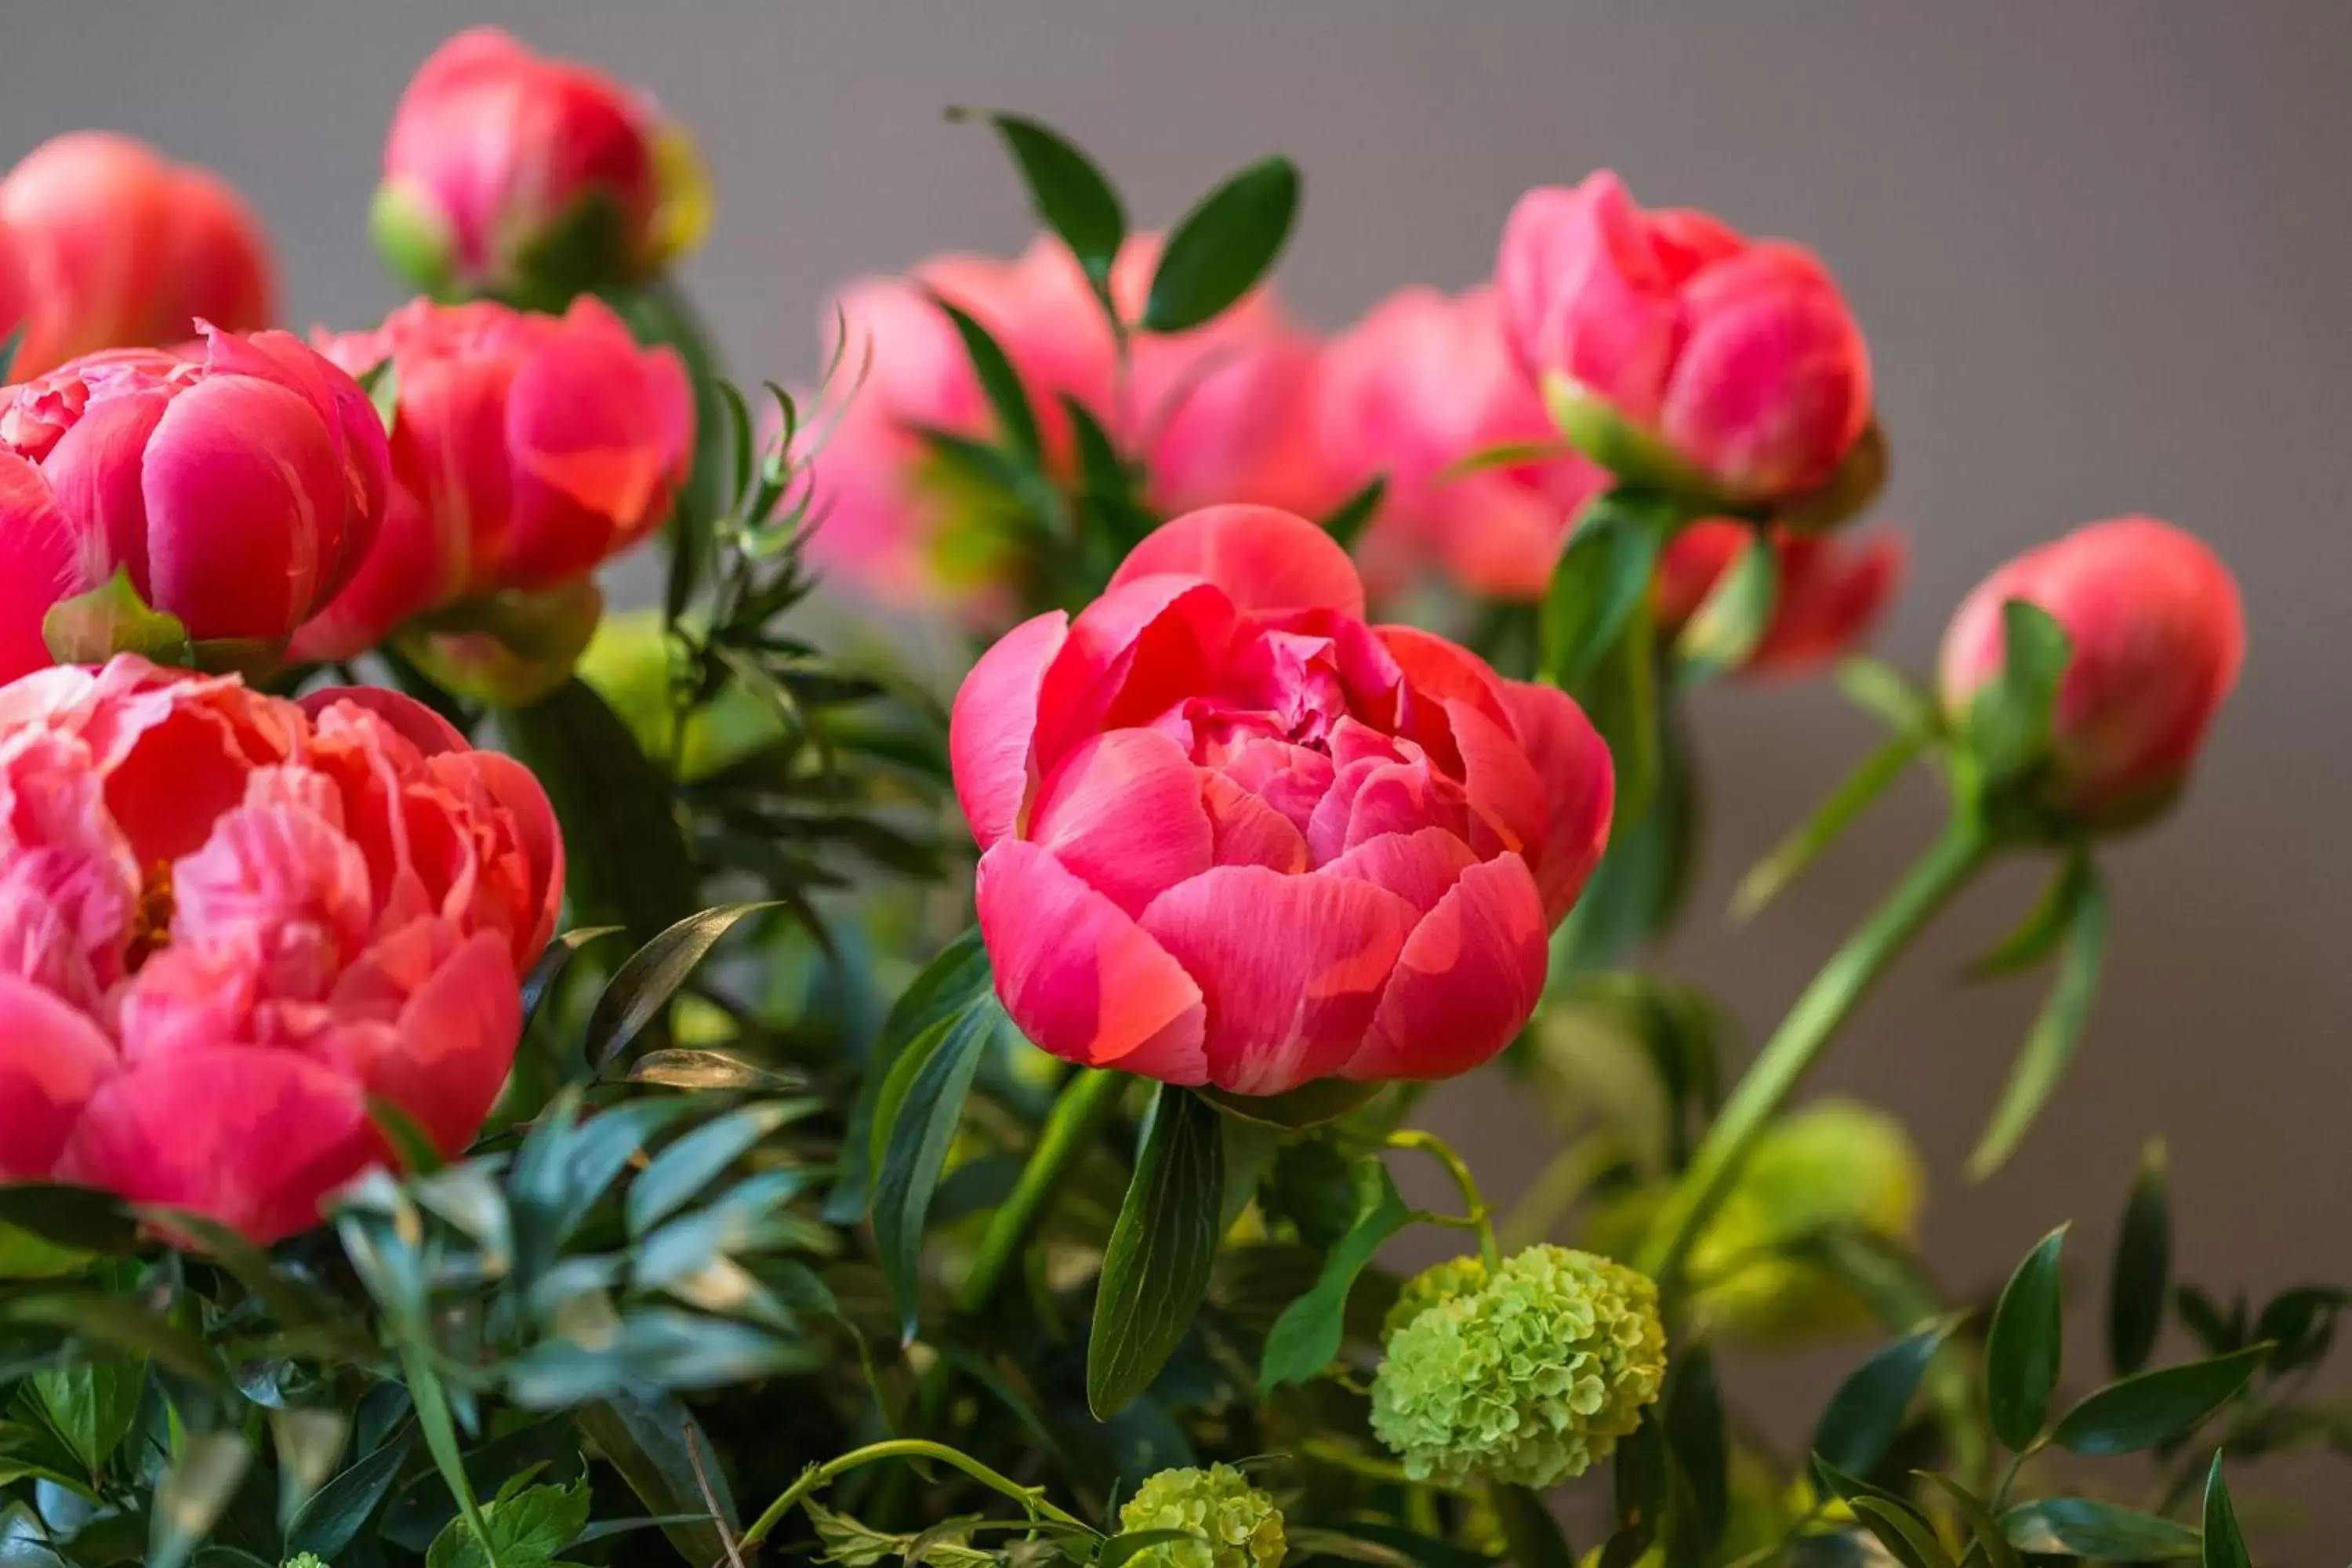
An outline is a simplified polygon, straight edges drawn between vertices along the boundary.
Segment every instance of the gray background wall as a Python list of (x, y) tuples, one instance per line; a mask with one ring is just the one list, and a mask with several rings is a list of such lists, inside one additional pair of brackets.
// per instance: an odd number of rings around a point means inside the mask
[[(2352, 361), (2352, 6), (2340, 0), (2003, 0), (1931, 7), (1787, 0), (1642, 7), (1544, 0), (1457, 4), (852, 3), (409, 0), (399, 5), (220, 0), (0, 2), (0, 163), (72, 126), (119, 126), (225, 172), (258, 202), (281, 248), (292, 320), (358, 325), (392, 302), (361, 226), (383, 128), (401, 82), (446, 31), (485, 18), (648, 84), (700, 133), (722, 194), (719, 227), (687, 273), (740, 371), (784, 375), (810, 369), (816, 303), (830, 282), (950, 246), (1009, 250), (1025, 237), (1022, 201), (992, 142), (938, 115), (951, 101), (1019, 107), (1071, 130), (1119, 176), (1142, 218), (1162, 223), (1214, 176), (1266, 150), (1290, 152), (1309, 174), (1304, 226), (1281, 278), (1305, 316), (1335, 328), (1404, 281), (1466, 284), (1488, 269), (1499, 221), (1521, 188), (1612, 164), (1650, 201), (1691, 203), (1816, 245), (1842, 276), (1871, 335), (1897, 467), (1883, 511), (1912, 533), (1915, 581), (1883, 648), (1917, 668), (1960, 593), (2005, 554), (2077, 522), (2132, 509), (2168, 514), (2206, 533), (2241, 574), (2253, 631), (2248, 671), (2186, 810), (2109, 858), (2118, 898), (2108, 984), (2084, 1054), (2053, 1115), (2005, 1173), (1972, 1189), (1958, 1171), (2035, 1000), (2032, 985), (1959, 990), (1951, 976), (2033, 893), (2026, 873), (1997, 876), (1936, 932), (1840, 1047), (1820, 1084), (1880, 1100), (1911, 1119), (1934, 1164), (1929, 1250), (1954, 1282), (1993, 1279), (2043, 1229), (2075, 1217), (2080, 1258), (2099, 1258), (2142, 1138), (2171, 1140), (2183, 1267), (2197, 1279), (2253, 1289), (2352, 1275), (2342, 1200), (2352, 1168), (2347, 887), (2352, 858), (2344, 595), (2352, 576), (2352, 458), (2345, 369)], [(1866, 729), (1824, 689), (1715, 693), (1700, 714), (1715, 803), (1716, 864), (1671, 965), (1721, 989), (1759, 1032), (1933, 827), (1933, 795), (1919, 787), (1877, 816), (1781, 910), (1736, 933), (1716, 916), (1733, 873), (1813, 802), (1867, 741)], [(1543, 1131), (1522, 1110), (1467, 1089), (1442, 1110), (1503, 1184), (1540, 1162)], [(2324, 1512), (2297, 1558), (2352, 1541), (2340, 1471), (2269, 1473)]]

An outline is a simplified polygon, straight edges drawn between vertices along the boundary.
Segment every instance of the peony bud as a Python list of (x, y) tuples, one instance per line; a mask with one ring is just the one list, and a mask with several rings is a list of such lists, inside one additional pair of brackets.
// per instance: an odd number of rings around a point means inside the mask
[[(275, 278), (257, 221), (237, 194), (207, 170), (170, 164), (141, 142), (108, 132), (79, 132), (53, 138), (0, 179), (0, 228), (13, 232), (23, 276), (26, 335), (12, 374), (23, 380), (79, 355), (108, 348), (176, 343), (192, 336), (200, 321), (231, 331), (266, 327), (274, 313)], [(6, 284), (0, 281), (0, 318), (5, 318)]]
[(1074, 617), (1054, 611), (1013, 629), (979, 661), (954, 701), (950, 740), (956, 793), (982, 848), (976, 903), (1001, 998), (1026, 1037), (1055, 1056), (1172, 1082), (1271, 1096), (1329, 1076), (1366, 1081), (1447, 1079), (1485, 1062), (1511, 1040), (1532, 1012), (1548, 966), (1546, 934), (1570, 908), (1606, 841), (1613, 779), (1607, 751), (1574, 701), (1556, 689), (1502, 679), (1473, 654), (1419, 630), (1366, 626), (1362, 584), (1340, 546), (1303, 517), (1235, 505), (1195, 512), (1164, 524), (1129, 554), (1104, 596)]
[(1965, 599), (1946, 634), (1939, 662), (1946, 710), (1958, 720), (2004, 664), (2004, 604), (2023, 599), (2046, 611), (2067, 635), (2072, 650), (2057, 696), (2049, 770), (2036, 786), (2040, 804), (2067, 819), (2091, 826), (2126, 827), (2162, 809), (2182, 786), (2222, 699), (2235, 683), (2244, 653), (2245, 629), (2238, 588), (2227, 567), (2198, 538), (2167, 522), (2137, 515), (2095, 523), (2020, 556), (1997, 571)]
[(1139, 1568), (1278, 1568), (1287, 1554), (1284, 1518), (1268, 1491), (1252, 1486), (1244, 1473), (1220, 1462), (1206, 1468), (1178, 1468), (1160, 1471), (1147, 1479), (1120, 1510), (1119, 1524), (1122, 1534), (1156, 1530), (1189, 1530), (1206, 1539), (1156, 1543), (1125, 1559)]
[(85, 357), (9, 391), (0, 405), (0, 678), (12, 678), (50, 661), (42, 620), (60, 600), (98, 589), (121, 571), (146, 605), (182, 622), (189, 637), (282, 647), (294, 630), (345, 585), (374, 537), (384, 502), (386, 461), (383, 429), (366, 396), (350, 377), (285, 332), (239, 336), (207, 329), (205, 342), (181, 351), (119, 350)]
[(1415, 1479), (1456, 1487), (1478, 1480), (1545, 1488), (1584, 1472), (1639, 1426), (1642, 1410), (1659, 1396), (1666, 1358), (1655, 1285), (1632, 1269), (1592, 1255), (1543, 1244), (1507, 1259), (1484, 1286), (1436, 1300), (1391, 1335), (1372, 1390), (1371, 1427)]
[[(1905, 543), (1895, 534), (1883, 533), (1853, 542), (1775, 528), (1772, 538), (1779, 559), (1773, 615), (1765, 633), (1745, 661), (1745, 670), (1758, 675), (1799, 675), (1811, 672), (1862, 647), (1874, 632), (1900, 586), (1906, 558)], [(1689, 621), (1754, 535), (1751, 526), (1725, 520), (1706, 520), (1678, 530), (1662, 552), (1655, 586), (1657, 623), (1669, 637)]]
[(1796, 503), (1833, 484), (1871, 422), (1871, 381), (1865, 343), (1834, 281), (1812, 253), (1785, 241), (1751, 241), (1702, 212), (1637, 208), (1617, 176), (1601, 171), (1576, 187), (1537, 188), (1520, 199), (1505, 228), (1496, 275), (1506, 328), (1522, 366), (1543, 385), (1565, 435), (1622, 479), (1718, 500), (1734, 510)]
[(449, 676), (481, 694), (507, 698), (562, 680), (593, 629), (600, 603), (590, 577), (606, 559), (635, 546), (663, 523), (690, 468), (695, 437), (691, 393), (681, 361), (669, 348), (642, 349), (604, 303), (583, 297), (559, 319), (485, 301), (446, 307), (420, 300), (396, 310), (377, 331), (321, 337), (321, 352), (355, 374), (389, 361), (398, 394), (390, 452), (394, 486), (382, 533), (348, 588), (303, 629), (294, 646), (302, 658), (342, 658), (372, 647), (404, 623), (430, 616), (432, 630), (472, 642), (423, 654), (446, 660)]
[(589, 67), (536, 55), (502, 30), (480, 26), (449, 38), (422, 65), (396, 108), (371, 223), (380, 249), (394, 270), (428, 290), (562, 301), (587, 289), (643, 279), (698, 241), (708, 217), (707, 183), (684, 132), (664, 121), (649, 99)]

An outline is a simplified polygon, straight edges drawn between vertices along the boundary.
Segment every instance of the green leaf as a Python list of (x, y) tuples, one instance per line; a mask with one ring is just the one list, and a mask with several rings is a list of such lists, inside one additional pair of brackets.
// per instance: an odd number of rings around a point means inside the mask
[(1346, 1303), (1356, 1279), (1381, 1246), (1409, 1223), (1412, 1213), (1399, 1194), (1381, 1158), (1368, 1153), (1352, 1163), (1350, 1173), (1355, 1194), (1355, 1213), (1348, 1230), (1328, 1252), (1313, 1287), (1290, 1303), (1275, 1321), (1265, 1342), (1260, 1375), (1261, 1389), (1267, 1392), (1286, 1383), (1303, 1383), (1321, 1373), (1338, 1356), (1342, 1342)]
[[(572, 1410), (572, 1422), (618, 1473), (650, 1513), (670, 1521), (662, 1526), (670, 1544), (688, 1563), (707, 1564), (726, 1561), (728, 1538), (740, 1530), (726, 1477), (699, 1423), (682, 1403), (671, 1396), (648, 1398), (616, 1393)], [(714, 1498), (721, 1517), (713, 1520), (709, 1510)]]
[(1288, 159), (1276, 156), (1261, 161), (1231, 177), (1180, 220), (1169, 237), (1153, 276), (1140, 325), (1149, 331), (1180, 332), (1210, 321), (1236, 302), (1264, 278), (1286, 241), (1298, 205), (1300, 183), (1297, 168)]
[(396, 431), (400, 392), (400, 379), (396, 359), (388, 355), (355, 378), (362, 390), (365, 393), (385, 435), (391, 437)]
[(1855, 655), (1841, 660), (1835, 670), (1836, 685), (1848, 700), (1899, 734), (1915, 736), (1924, 740), (1939, 732), (1941, 725), (1935, 700), (1898, 669), (1878, 658)]
[(1859, 1476), (1869, 1476), (1883, 1463), (1903, 1425), (1904, 1418), (1933, 1360), (1959, 1321), (1954, 1318), (1939, 1321), (1878, 1351), (1845, 1377), (1832, 1397), (1816, 1427), (1811, 1443), (1812, 1451), (1834, 1468)]
[(2143, 1373), (2118, 1381), (2087, 1395), (2061, 1419), (2053, 1435), (2053, 1442), (2074, 1453), (2109, 1456), (2142, 1451), (2175, 1438), (2197, 1426), (2238, 1393), (2267, 1360), (2273, 1347), (2265, 1342), (2223, 1356)]
[(1686, 900), (1696, 868), (1701, 807), (1689, 739), (1672, 712), (1659, 712), (1648, 668), (1646, 614), (1630, 628), (1629, 644), (1606, 658), (1593, 682), (1605, 688), (1599, 696), (1588, 689), (1589, 711), (1612, 747), (1620, 764), (1619, 828), (1564, 924), (1553, 951), (1553, 961), (1563, 972), (1621, 969), (1643, 944), (1669, 931)]
[[(1517, 1568), (1574, 1568), (1577, 1559), (1570, 1542), (1539, 1493), (1526, 1486), (1496, 1486), (1487, 1491), (1487, 1500), (1503, 1530), (1508, 1550), (1508, 1561)], [(1417, 1552), (1402, 1560), (1419, 1568), (1429, 1568), (1435, 1560), (1430, 1553)], [(1299, 1542), (1303, 1550), (1309, 1543)]]
[(972, 1083), (1000, 1029), (1011, 1026), (992, 992), (982, 994), (954, 1016), (938, 1021), (900, 1056), (883, 1091), (874, 1124), (880, 1146), (876, 1157), (874, 1230), (882, 1262), (899, 1316), (902, 1340), (910, 1343), (919, 1329), (920, 1297), (919, 1262), (926, 1217)]
[(585, 1479), (563, 1486), (532, 1485), (490, 1502), (484, 1510), (488, 1541), (478, 1539), (463, 1519), (453, 1520), (433, 1542), (426, 1554), (426, 1568), (549, 1568), (586, 1526), (592, 1500)]
[(1375, 477), (1343, 500), (1321, 519), (1321, 525), (1343, 548), (1352, 550), (1364, 530), (1374, 519), (1386, 498), (1389, 481), (1385, 475)]
[(2252, 1568), (2252, 1561), (2241, 1531), (2224, 1477), (2222, 1452), (2217, 1448), (2210, 1466), (2202, 1507), (2202, 1568)]
[(1916, 1470), (1917, 1476), (1939, 1488), (1948, 1497), (1984, 1557), (1986, 1568), (2022, 1568), (2020, 1558), (2008, 1541), (1999, 1521), (1980, 1500), (1948, 1476)]
[(21, 322), (4, 337), (0, 337), (0, 385), (6, 385), (12, 382), (14, 364), (29, 329), (26, 324)]
[(2147, 1145), (2119, 1226), (2108, 1295), (2107, 1343), (2111, 1367), (2117, 1376), (2128, 1376), (2145, 1367), (2159, 1333), (2169, 1292), (2172, 1243), (2164, 1145), (2160, 1139)]
[(2264, 1305), (2253, 1330), (2256, 1338), (2273, 1342), (2269, 1368), (2273, 1375), (2322, 1360), (2332, 1342), (2336, 1315), (2352, 1303), (2352, 1295), (2336, 1287), (2303, 1286), (2285, 1289)]
[(852, 1226), (867, 1212), (872, 1168), (878, 1141), (875, 1138), (876, 1113), (894, 1064), (908, 1046), (935, 1024), (961, 1013), (992, 986), (992, 973), (982, 937), (974, 926), (941, 950), (908, 986), (890, 1010), (874, 1047), (845, 1129), (839, 1173), (822, 1212), (828, 1224)]
[(1383, 1085), (1323, 1079), (1279, 1095), (1252, 1096), (1204, 1086), (1192, 1091), (1227, 1114), (1285, 1131), (1307, 1131), (1339, 1120), (1363, 1107), (1379, 1094)]
[(147, 1366), (143, 1356), (124, 1359), (84, 1360), (35, 1375), (26, 1384), (52, 1428), (64, 1440), (94, 1482), (105, 1477), (109, 1461), (131, 1428), (147, 1380)]
[(2025, 1552), (2123, 1563), (2193, 1559), (2200, 1553), (2198, 1532), (2160, 1517), (2085, 1498), (2053, 1498), (2031, 1501), (2008, 1510), (2000, 1520), (2011, 1545)]
[(1752, 531), (1736, 560), (1722, 573), (1676, 638), (1675, 652), (1685, 679), (1699, 683), (1744, 665), (1770, 629), (1779, 595), (1779, 552), (1762, 530)]
[(948, 317), (958, 333), (980, 385), (994, 415), (999, 435), (1016, 456), (1032, 468), (1042, 462), (1043, 446), (1037, 421), (1020, 375), (992, 335), (971, 314), (935, 290), (929, 292), (931, 302)]
[(1667, 1449), (1687, 1490), (1678, 1539), (1685, 1538), (1702, 1558), (1712, 1553), (1722, 1538), (1729, 1518), (1729, 1447), (1725, 1410), (1710, 1350), (1702, 1342), (1684, 1350), (1671, 1373), (1664, 1404), (1663, 1428)]
[[(741, 1090), (773, 1092), (806, 1087), (806, 1079), (793, 1069), (756, 1061), (732, 1052), (709, 1048), (667, 1047), (643, 1052), (631, 1062), (626, 1075), (628, 1081), (690, 1090)], [(793, 1106), (817, 1109), (815, 1101), (795, 1100)]]
[(194, 650), (186, 626), (178, 617), (152, 609), (133, 585), (128, 567), (120, 567), (100, 587), (58, 601), (47, 610), (41, 622), (44, 643), (51, 658), (59, 663), (97, 664), (119, 653), (140, 654), (160, 664), (185, 667), (194, 664)]
[(1087, 1403), (1097, 1420), (1107, 1418), (1148, 1389), (1192, 1322), (1206, 1292), (1219, 1237), (1217, 1225), (1223, 1196), (1222, 1141), (1218, 1112), (1206, 1100), (1180, 1088), (1162, 1086), (1145, 1127), (1133, 1176), (1106, 1250), (1088, 1342), (1087, 1373)]
[(2067, 1227), (2062, 1226), (2047, 1235), (2023, 1259), (2007, 1283), (1996, 1307), (1988, 1333), (1985, 1373), (1988, 1411), (1995, 1436), (2012, 1451), (2023, 1451), (2040, 1436), (2061, 1368), (2062, 1316), (2059, 1264)]
[[(1066, 244), (1091, 278), (1102, 288), (1127, 235), (1127, 217), (1118, 192), (1092, 161), (1066, 138), (1038, 121), (1017, 115), (979, 111), (996, 129), (1027, 186), (1037, 218)], [(951, 109), (950, 119), (966, 119), (976, 111)]]
[(1643, 493), (1617, 489), (1595, 499), (1579, 521), (1552, 574), (1540, 610), (1540, 637), (1544, 678), (1574, 692), (1620, 638), (1637, 609), (1646, 603), (1660, 552), (1679, 514), (1669, 504)]
[(285, 1553), (289, 1557), (307, 1552), (330, 1562), (354, 1541), (385, 1499), (414, 1445), (416, 1430), (413, 1422), (404, 1421), (384, 1442), (330, 1479), (301, 1506), (286, 1530)]
[(214, 1431), (190, 1436), (156, 1485), (149, 1521), (149, 1552), (146, 1560), (151, 1568), (182, 1568), (221, 1517), (245, 1474), (252, 1456), (243, 1438), (234, 1431)]
[(1981, 1180), (1997, 1171), (2016, 1149), (2056, 1089), (2076, 1048), (2097, 993), (2107, 933), (2106, 902), (2103, 888), (2093, 879), (2078, 893), (2067, 941), (2052, 989), (2021, 1049), (2007, 1087), (1967, 1167), (1971, 1180)]
[(772, 900), (729, 904), (694, 913), (670, 926), (624, 962), (598, 998), (588, 1023), (583, 1045), (587, 1059), (600, 1069), (625, 1049), (667, 1005), (693, 971), (728, 931), (748, 915), (778, 907)]
[(2081, 902), (2096, 886), (2095, 868), (2081, 847), (2069, 851), (2042, 895), (2024, 920), (1991, 952), (1971, 963), (1968, 971), (1970, 979), (1985, 979), (2019, 973), (2038, 966), (2056, 952), (2071, 929)]
[(628, 1233), (638, 1239), (684, 1205), (733, 1163), (789, 1119), (790, 1104), (744, 1106), (714, 1119), (677, 1140), (631, 1182), (625, 1205)]
[(1925, 748), (1924, 737), (1907, 731), (1883, 744), (1842, 782), (1816, 812), (1745, 875), (1734, 896), (1730, 910), (1736, 921), (1750, 920), (1793, 881), (1898, 778)]
[(1986, 784), (1996, 788), (2017, 781), (2038, 767), (2047, 754), (2060, 684), (2072, 651), (2066, 633), (2047, 611), (2026, 600), (2012, 599), (2002, 605), (2004, 649), (2000, 673), (1976, 694), (1969, 710), (1968, 731), (1973, 755)]
[[(1093, 1561), (1094, 1568), (1118, 1568), (1156, 1547), (1181, 1542), (1194, 1543), (1197, 1550), (1209, 1550), (1213, 1544), (1206, 1534), (1199, 1531), (1176, 1528), (1156, 1528), (1117, 1534), (1104, 1541)], [(1171, 1562), (1179, 1560), (1174, 1552), (1162, 1554), (1165, 1559)]]
[(1945, 1552), (1931, 1528), (1908, 1507), (1883, 1497), (1864, 1497), (1852, 1500), (1850, 1505), (1855, 1515), (1906, 1568), (1953, 1568), (1951, 1557)]
[(30, 1323), (65, 1331), (83, 1342), (148, 1357), (163, 1367), (219, 1392), (230, 1386), (211, 1350), (200, 1340), (131, 1296), (79, 1290), (21, 1296), (0, 1304), (0, 1322)]
[(669, 781), (662, 767), (646, 758), (632, 731), (593, 689), (574, 678), (530, 705), (500, 711), (498, 724), (510, 749), (528, 765), (550, 795), (567, 850), (566, 898), (579, 925), (621, 925), (640, 946), (694, 912), (697, 900), (697, 873), (676, 814)]
[(1119, 455), (1116, 444), (1091, 410), (1076, 397), (1063, 392), (1057, 398), (1070, 427), (1079, 466), (1080, 499), (1105, 526), (1115, 554), (1120, 557), (1157, 523), (1136, 496), (1136, 477)]
[(525, 1029), (529, 1027), (551, 989), (582, 947), (603, 937), (621, 932), (622, 926), (612, 925), (573, 928), (555, 937), (524, 979), (521, 989), (521, 1010)]

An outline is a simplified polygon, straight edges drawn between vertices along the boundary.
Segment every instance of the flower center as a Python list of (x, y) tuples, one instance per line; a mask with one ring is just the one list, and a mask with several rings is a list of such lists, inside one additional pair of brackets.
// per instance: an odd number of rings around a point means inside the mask
[(169, 945), (175, 908), (172, 865), (159, 860), (145, 876), (132, 916), (126, 956), (126, 969), (136, 972), (149, 957)]

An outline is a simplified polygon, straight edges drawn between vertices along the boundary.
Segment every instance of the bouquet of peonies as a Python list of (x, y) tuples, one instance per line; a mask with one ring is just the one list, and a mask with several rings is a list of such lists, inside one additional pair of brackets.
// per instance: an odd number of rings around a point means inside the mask
[[(1994, 1289), (1948, 1290), (1913, 1249), (1921, 1163), (1891, 1119), (1800, 1091), (1874, 984), (1958, 889), (1996, 859), (2046, 865), (2049, 889), (1980, 973), (2048, 972), (2048, 995), (1971, 1163), (1989, 1173), (2032, 1133), (2087, 1028), (2109, 920), (2097, 851), (2172, 805), (2238, 672), (2244, 626), (2231, 574), (2191, 533), (2144, 516), (2095, 522), (1996, 569), (1959, 607), (1925, 682), (1857, 651), (1903, 574), (1893, 535), (1852, 533), (1888, 462), (1862, 330), (1817, 257), (1690, 210), (1642, 208), (1612, 174), (1528, 193), (1503, 225), (1492, 283), (1458, 296), (1408, 287), (1328, 342), (1293, 323), (1265, 281), (1297, 215), (1299, 175), (1280, 157), (1241, 170), (1155, 236), (1076, 145), (1019, 115), (958, 111), (1004, 147), (1045, 232), (1014, 260), (953, 255), (848, 286), (827, 310), (825, 374), (753, 410), (666, 273), (709, 209), (691, 145), (641, 94), (484, 30), (444, 45), (401, 101), (373, 216), (383, 254), (425, 292), (371, 330), (276, 331), (271, 268), (254, 218), (220, 182), (113, 135), (61, 137), (0, 180), (0, 1561), (27, 1568), (626, 1564), (1560, 1565), (2251, 1562), (2231, 1490), (2264, 1455), (2352, 1447), (2352, 1418), (2309, 1389), (2349, 1295), (2315, 1284), (2257, 1301), (2175, 1280), (2161, 1150), (2137, 1174), (2105, 1268), (2051, 1230)], [(1886, 739), (1739, 889), (1752, 916), (1915, 765), (1948, 786), (1948, 825), (1751, 1055), (1705, 995), (1641, 967), (1676, 914), (1697, 842), (1685, 698), (1702, 683), (1832, 672)], [(1412, 1112), (1428, 1085), (1475, 1070), (1507, 1075), (1557, 1122), (1557, 1158), (1507, 1214)], [(1828, 1341), (1845, 1369), (1817, 1413), (1727, 1409), (1717, 1360)], [(822, 601), (862, 593), (964, 638), (969, 673), (931, 691), (880, 635), (836, 647)], [(597, 569), (640, 546), (665, 558), (658, 604), (607, 614)], [(1387, 1244), (1415, 1225), (1454, 1232), (1461, 1255), (1400, 1279)], [(1392, 1180), (1395, 1161), (1430, 1161), (1460, 1200), (1417, 1210)], [(2104, 1352), (2061, 1355), (2068, 1307), (2102, 1302)]]

